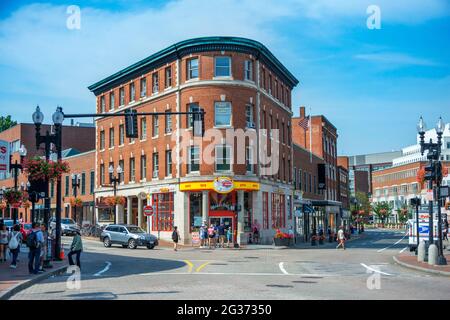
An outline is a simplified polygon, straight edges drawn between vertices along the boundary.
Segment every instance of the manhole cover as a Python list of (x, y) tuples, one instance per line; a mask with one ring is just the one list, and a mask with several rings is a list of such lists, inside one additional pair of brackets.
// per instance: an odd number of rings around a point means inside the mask
[(314, 281), (299, 280), (297, 281), (291, 281), (294, 283), (318, 283)]
[(245, 257), (243, 258), (252, 259), (259, 259), (259, 257)]
[(293, 288), (293, 286), (291, 285), (279, 285), (275, 284), (271, 285), (270, 284), (265, 286), (270, 287), (285, 288)]
[(317, 276), (303, 276), (300, 278), (309, 279), (323, 279), (323, 277)]

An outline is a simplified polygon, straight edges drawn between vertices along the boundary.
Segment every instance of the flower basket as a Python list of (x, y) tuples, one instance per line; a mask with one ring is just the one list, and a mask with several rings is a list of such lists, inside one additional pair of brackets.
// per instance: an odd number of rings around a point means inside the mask
[(115, 196), (117, 197), (111, 196), (113, 197), (106, 197), (104, 201), (108, 206), (123, 205), (126, 203), (126, 198), (121, 196)]
[(316, 246), (317, 244), (318, 239), (319, 241), (319, 236), (315, 235), (314, 234), (311, 238), (311, 244), (312, 246)]
[(71, 207), (81, 207), (83, 206), (83, 202), (82, 202), (81, 198), (77, 198), (79, 197), (75, 198), (71, 198), (70, 200), (70, 203)]
[(68, 162), (60, 161), (47, 161), (44, 159), (37, 157), (35, 157), (25, 161), (23, 166), (26, 174), (27, 174), (30, 181), (43, 180), (47, 179), (50, 181), (56, 180), (57, 178), (61, 177), (62, 174), (70, 172), (70, 168)]
[(0, 210), (3, 210), (7, 208), (7, 202), (4, 200), (3, 199), (0, 203)]
[(27, 209), (31, 207), (31, 202), (28, 200), (27, 200), (23, 202), (22, 205), (23, 208)]
[(5, 201), (6, 199), (7, 204), (12, 205), (19, 205), (23, 202), (27, 200), (27, 198), (23, 192), (10, 189), (10, 190), (5, 191), (4, 196)]
[(290, 246), (292, 242), (293, 236), (288, 234), (289, 233), (284, 233), (277, 229), (274, 238), (274, 242), (275, 246)]

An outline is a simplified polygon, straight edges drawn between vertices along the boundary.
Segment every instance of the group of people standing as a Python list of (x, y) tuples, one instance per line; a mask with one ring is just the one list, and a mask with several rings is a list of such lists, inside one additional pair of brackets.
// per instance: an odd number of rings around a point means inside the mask
[(200, 247), (204, 248), (208, 247), (209, 249), (218, 247), (225, 248), (225, 241), (228, 247), (233, 244), (233, 231), (231, 226), (225, 226), (224, 223), (216, 224), (217, 225), (211, 224), (208, 228), (204, 223), (200, 228), (199, 232), (200, 240)]

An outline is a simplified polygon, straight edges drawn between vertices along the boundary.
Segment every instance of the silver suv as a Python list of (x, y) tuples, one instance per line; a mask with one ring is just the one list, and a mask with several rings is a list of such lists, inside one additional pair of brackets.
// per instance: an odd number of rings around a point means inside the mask
[(135, 225), (113, 224), (106, 227), (101, 234), (100, 239), (104, 244), (105, 247), (111, 247), (112, 244), (120, 244), (123, 248), (127, 247), (134, 250), (138, 246), (145, 246), (149, 249), (153, 249), (154, 247), (158, 245), (158, 241), (155, 236), (147, 233), (142, 229)]
[[(61, 218), (61, 233), (63, 236), (66, 235), (74, 235), (78, 232), (80, 232), (80, 228), (76, 222), (73, 219), (69, 218)], [(50, 227), (49, 231), (52, 232), (56, 227), (56, 219), (57, 218), (53, 217), (49, 220)]]

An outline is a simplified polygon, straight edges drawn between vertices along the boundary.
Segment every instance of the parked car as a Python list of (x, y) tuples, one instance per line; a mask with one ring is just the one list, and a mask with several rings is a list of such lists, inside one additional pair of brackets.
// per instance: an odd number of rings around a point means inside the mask
[(23, 241), (24, 242), (25, 242), (27, 237), (30, 233), (32, 228), (32, 223), (22, 223), (21, 226), (20, 232), (22, 233)]
[[(80, 228), (74, 220), (70, 218), (61, 218), (61, 235), (73, 235), (77, 232), (80, 232)], [(53, 217), (49, 220), (50, 227), (50, 231), (51, 233), (56, 226), (56, 219), (57, 218)]]
[(141, 228), (135, 225), (113, 224), (106, 227), (101, 234), (100, 239), (104, 244), (105, 247), (111, 247), (112, 244), (120, 244), (123, 248), (127, 247), (134, 250), (138, 246), (145, 246), (149, 249), (153, 249), (154, 247), (158, 245), (158, 239), (153, 235), (147, 233)]

